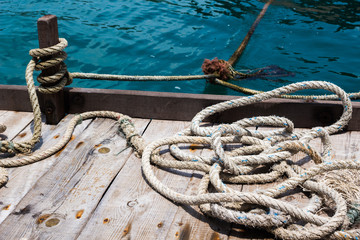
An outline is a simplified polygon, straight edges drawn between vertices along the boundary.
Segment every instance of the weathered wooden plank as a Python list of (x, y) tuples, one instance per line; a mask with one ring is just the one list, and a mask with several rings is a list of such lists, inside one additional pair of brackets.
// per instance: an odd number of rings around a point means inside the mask
[[(6, 217), (14, 211), (17, 207), (17, 205), (21, 200), (36, 183), (39, 178), (57, 161), (58, 155), (55, 155), (45, 160), (26, 166), (8, 169), (9, 175), (9, 182), (5, 185), (7, 186), (0, 189), (0, 201), (2, 201), (0, 215), (0, 223), (4, 221)], [(61, 121), (59, 125), (53, 126), (42, 124), (42, 135), (41, 142), (35, 145), (36, 152), (45, 150), (56, 143), (60, 140), (67, 127), (67, 124), (73, 116), (69, 115)], [(23, 141), (27, 138), (31, 137), (33, 124), (31, 124), (18, 134), (14, 141)], [(86, 120), (76, 128), (73, 135), (76, 136), (80, 134), (90, 124), (91, 120)], [(32, 113), (26, 113), (30, 122), (32, 119)], [(15, 129), (15, 125), (10, 129)], [(14, 122), (13, 118), (10, 119)], [(22, 118), (24, 121), (25, 117)]]
[[(152, 92), (100, 89), (65, 88), (65, 100), (70, 113), (78, 113), (86, 111), (101, 110), (108, 110), (120, 112), (128, 115), (132, 117), (188, 121), (192, 119), (197, 112), (210, 105), (223, 101), (238, 98), (237, 96), (174, 93)], [(337, 101), (320, 101), (308, 102), (304, 100), (271, 99), (257, 104), (240, 108), (215, 115), (211, 120), (215, 122), (232, 122), (245, 117), (272, 115), (285, 116), (292, 120), (297, 128), (307, 128), (328, 125), (338, 119), (342, 111), (341, 103)], [(0, 85), (0, 109), (4, 110), (23, 111), (32, 111), (27, 91), (25, 86), (20, 86)], [(353, 102), (353, 117), (347, 128), (349, 130), (360, 130), (360, 102)], [(11, 98), (13, 101), (6, 101)]]
[(4, 110), (0, 110), (0, 120), (2, 116), (8, 112), (9, 111)]
[[(170, 201), (166, 199), (149, 187), (149, 186), (143, 178), (141, 171), (141, 161), (132, 155), (116, 178), (94, 213), (86, 226), (78, 238), (81, 239), (162, 239), (166, 236), (167, 230), (171, 225), (178, 206)], [(153, 120), (144, 134), (144, 138), (148, 141), (152, 141), (166, 136), (170, 136), (179, 131), (185, 128), (188, 123), (180, 122), (157, 121)], [(168, 186), (173, 186), (178, 192), (184, 192), (187, 186), (188, 178), (166, 172), (156, 169), (155, 171), (159, 178)]]
[[(84, 132), (73, 139), (61, 154), (57, 155), (57, 162), (38, 180), (36, 184), (26, 195), (20, 202), (13, 213), (6, 218), (4, 222), (0, 225), (0, 231), (6, 239), (19, 239), (23, 237), (31, 239), (46, 239), (50, 238), (63, 239), (74, 239), (79, 233), (110, 184), (127, 159), (129, 154), (130, 149), (122, 152), (122, 150), (127, 149), (126, 142), (118, 131), (118, 126), (114, 121), (107, 119), (96, 119), (87, 128)], [(145, 127), (148, 121), (140, 120), (140, 129)], [(21, 218), (22, 226), (13, 226), (13, 222), (19, 222)]]
[(0, 122), (6, 126), (7, 127), (6, 131), (1, 134), (3, 139), (11, 140), (20, 132), (27, 126), (32, 122), (33, 118), (32, 114), (28, 112), (23, 112), (5, 111), (1, 111), (0, 120)]
[(352, 159), (352, 160), (356, 159), (360, 160), (360, 131), (350, 131), (343, 133), (339, 134), (330, 136), (330, 137), (335, 154), (336, 159)]

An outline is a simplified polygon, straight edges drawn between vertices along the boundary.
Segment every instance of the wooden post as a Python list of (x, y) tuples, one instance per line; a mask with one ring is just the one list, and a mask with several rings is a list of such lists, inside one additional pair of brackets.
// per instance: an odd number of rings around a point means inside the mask
[[(65, 108), (64, 91), (62, 90), (57, 93), (53, 94), (45, 94), (39, 93), (39, 98), (41, 110), (46, 116), (46, 123), (56, 125), (65, 115)], [(50, 47), (59, 43), (58, 29), (57, 18), (55, 15), (46, 15), (38, 19), (37, 23), (38, 31), (39, 47), (42, 48)], [(60, 67), (59, 65), (50, 68), (43, 71), (44, 76), (54, 75), (59, 69)], [(51, 57), (45, 57), (41, 60), (46, 60)]]

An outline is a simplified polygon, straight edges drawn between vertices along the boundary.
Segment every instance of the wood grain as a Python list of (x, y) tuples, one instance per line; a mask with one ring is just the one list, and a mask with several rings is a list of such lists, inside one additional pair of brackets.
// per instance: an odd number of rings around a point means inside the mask
[[(152, 189), (151, 189), (142, 176), (141, 169), (141, 161), (132, 155), (116, 178), (91, 218), (87, 225), (82, 232), (78, 239), (164, 239), (168, 229), (171, 224), (178, 207), (177, 205), (166, 199)], [(177, 132), (185, 128), (188, 123), (180, 122), (158, 121), (153, 120), (144, 134), (145, 141), (152, 141), (167, 136), (171, 136)], [(164, 171), (156, 169), (155, 171), (160, 180), (177, 191), (184, 192), (187, 186), (187, 182), (186, 178), (175, 174), (170, 174)], [(93, 232), (94, 227), (99, 231)]]
[[(123, 151), (119, 156), (114, 155), (126, 148), (126, 142), (118, 132), (118, 127), (114, 121), (105, 119), (95, 119), (86, 129), (86, 131), (74, 137), (61, 154), (55, 156), (57, 161), (45, 174), (40, 177), (36, 184), (25, 196), (20, 202), (12, 214), (10, 214), (0, 226), (0, 232), (4, 233), (3, 237), (7, 239), (19, 239), (23, 237), (33, 239), (46, 239), (50, 237), (61, 239), (72, 239), (79, 233), (94, 209), (107, 189), (112, 180), (127, 159), (129, 152)], [(100, 148), (109, 148), (110, 152), (102, 154), (99, 152)], [(146, 126), (147, 121), (140, 121), (140, 129)], [(23, 225), (14, 226), (13, 222), (19, 222), (20, 218)], [(12, 231), (8, 231), (11, 227)]]
[[(6, 131), (1, 134), (0, 135), (2, 139), (13, 140), (17, 134), (18, 134), (32, 122), (33, 118), (32, 114), (28, 112), (23, 112), (5, 111), (1, 111), (0, 114), (1, 119), (1, 123), (5, 125), (7, 127)], [(31, 137), (30, 135), (29, 138)]]
[[(7, 186), (0, 189), (0, 198), (2, 210), (0, 213), (0, 223), (4, 221), (8, 215), (12, 213), (16, 209), (18, 204), (22, 199), (36, 184), (40, 177), (48, 171), (56, 162), (57, 156), (55, 155), (45, 160), (32, 164), (26, 166), (8, 169), (9, 175), (9, 182), (5, 185)], [(35, 152), (43, 151), (58, 142), (65, 131), (68, 123), (73, 116), (69, 115), (61, 121), (59, 125), (53, 126), (42, 124), (42, 135), (41, 142), (35, 145)], [(21, 132), (19, 131), (16, 132), (17, 135), (14, 141), (23, 141), (31, 136), (32, 132), (32, 125), (28, 125), (23, 127)], [(75, 136), (81, 133), (90, 124), (91, 120), (86, 120), (74, 130), (74, 134)], [(32, 119), (32, 114), (26, 113), (29, 123)], [(19, 125), (9, 128), (14, 131), (16, 126), (21, 126)], [(15, 118), (24, 120), (26, 119), (24, 115), (22, 118)], [(21, 158), (21, 156), (17, 156), (16, 158)], [(7, 205), (6, 210), (3, 209)], [(11, 116), (12, 121), (14, 121)]]

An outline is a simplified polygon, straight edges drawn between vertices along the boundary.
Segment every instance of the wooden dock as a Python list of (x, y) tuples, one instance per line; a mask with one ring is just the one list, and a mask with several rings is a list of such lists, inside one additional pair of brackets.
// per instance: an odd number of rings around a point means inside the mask
[[(115, 122), (108, 119), (94, 119), (85, 121), (77, 127), (70, 142), (62, 151), (43, 161), (22, 167), (9, 169), (9, 182), (0, 189), (0, 240), (17, 239), (193, 239), (272, 239), (271, 235), (261, 230), (245, 228), (239, 225), (231, 224), (202, 215), (197, 206), (186, 206), (178, 205), (163, 197), (151, 188), (143, 178), (141, 170), (141, 161), (127, 145)], [(134, 124), (147, 142), (170, 136), (190, 125), (189, 121), (177, 121), (142, 119), (134, 119)], [(1, 110), (0, 117), (3, 123), (9, 127), (2, 137), (16, 141), (21, 141), (31, 136), (33, 113)], [(157, 169), (156, 173), (160, 180), (180, 192), (189, 194), (194, 192), (199, 182), (199, 173), (191, 171), (166, 171)], [(360, 131), (349, 131), (330, 136), (337, 159), (353, 159), (360, 156)], [(56, 126), (43, 124), (42, 142), (36, 145), (36, 151), (41, 151), (56, 143), (63, 134), (72, 116), (70, 113)], [(244, 191), (248, 191), (259, 186), (238, 186)], [(314, 145), (320, 147), (319, 141)], [(200, 151), (195, 148), (190, 151)], [(301, 202), (301, 195), (297, 201)]]

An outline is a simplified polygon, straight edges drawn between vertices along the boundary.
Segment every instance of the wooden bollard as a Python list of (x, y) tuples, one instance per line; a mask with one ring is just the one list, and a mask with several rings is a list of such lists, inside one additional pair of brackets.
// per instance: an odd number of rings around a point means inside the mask
[[(45, 114), (46, 118), (46, 123), (56, 125), (65, 115), (65, 106), (64, 91), (62, 90), (58, 92), (53, 94), (46, 94), (38, 93), (39, 97), (41, 111)], [(38, 31), (39, 47), (42, 48), (50, 47), (59, 43), (58, 29), (57, 18), (55, 15), (46, 15), (38, 19), (37, 24)], [(60, 65), (58, 65), (42, 71), (45, 77), (46, 76), (52, 75), (59, 71)], [(40, 60), (46, 60), (51, 57), (44, 57)]]

